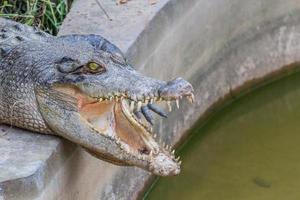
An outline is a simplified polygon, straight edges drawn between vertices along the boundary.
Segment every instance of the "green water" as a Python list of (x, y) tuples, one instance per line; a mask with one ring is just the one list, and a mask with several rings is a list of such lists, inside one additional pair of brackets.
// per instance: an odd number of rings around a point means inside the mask
[(300, 200), (300, 74), (295, 74), (259, 89), (239, 99), (221, 111), (204, 126), (194, 131), (193, 136), (180, 152), (183, 161), (182, 172), (179, 176), (159, 179), (145, 198), (151, 200), (175, 200), (179, 199), (190, 200)]

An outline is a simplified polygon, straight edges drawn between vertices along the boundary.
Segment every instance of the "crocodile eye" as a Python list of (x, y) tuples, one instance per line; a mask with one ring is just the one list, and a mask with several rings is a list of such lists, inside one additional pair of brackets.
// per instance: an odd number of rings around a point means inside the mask
[(89, 62), (86, 66), (87, 71), (91, 73), (102, 73), (106, 71), (106, 70), (103, 64), (99, 64), (94, 62)]

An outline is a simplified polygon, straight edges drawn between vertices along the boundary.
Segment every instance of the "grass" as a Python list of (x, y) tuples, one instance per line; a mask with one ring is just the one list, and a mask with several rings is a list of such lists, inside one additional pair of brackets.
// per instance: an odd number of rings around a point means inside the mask
[(62, 23), (69, 9), (69, 6), (71, 2), (70, 0), (0, 0), (0, 17), (10, 18), (21, 23), (26, 24), (32, 26), (36, 26), (45, 31), (53, 35), (57, 34), (60, 26)]

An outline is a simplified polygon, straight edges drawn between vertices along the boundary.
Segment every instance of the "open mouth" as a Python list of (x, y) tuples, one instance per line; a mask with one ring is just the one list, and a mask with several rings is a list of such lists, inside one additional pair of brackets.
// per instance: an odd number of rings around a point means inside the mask
[[(115, 139), (118, 144), (124, 151), (140, 160), (147, 161), (149, 170), (155, 171), (154, 167), (158, 169), (157, 162), (161, 162), (165, 164), (169, 164), (169, 168), (174, 168), (173, 175), (179, 174), (181, 161), (179, 161), (179, 157), (175, 158), (174, 152), (171, 147), (163, 144), (159, 144), (156, 140), (156, 134), (153, 133), (151, 123), (147, 120), (147, 116), (142, 118), (136, 115), (136, 111), (141, 110), (143, 106), (145, 106), (164, 100), (161, 98), (146, 99), (145, 101), (134, 101), (124, 95), (112, 96), (104, 98), (105, 97), (90, 97), (74, 86), (62, 86), (55, 89), (77, 98), (78, 111), (85, 123), (99, 133)], [(112, 158), (106, 158), (106, 160), (116, 164), (123, 164), (122, 161)], [(193, 102), (193, 94), (185, 96)], [(177, 105), (180, 97), (174, 99)], [(156, 173), (159, 174), (164, 174), (163, 170)], [(127, 162), (128, 165), (134, 165), (134, 163)], [(168, 104), (170, 107), (170, 100), (168, 100)], [(170, 174), (170, 172), (164, 172), (166, 173)]]

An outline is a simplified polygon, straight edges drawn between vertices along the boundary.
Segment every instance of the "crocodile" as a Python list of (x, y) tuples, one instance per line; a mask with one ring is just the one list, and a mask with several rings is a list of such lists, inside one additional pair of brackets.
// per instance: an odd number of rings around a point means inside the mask
[(171, 108), (174, 103), (178, 104), (181, 99), (194, 100), (194, 94), (192, 85), (181, 77), (167, 81), (162, 81), (143, 75), (135, 70), (118, 47), (99, 35), (77, 35), (53, 36), (34, 27), (28, 26), (8, 19), (0, 18), (0, 122), (39, 133), (59, 136), (79, 145), (95, 157), (117, 165), (128, 166), (136, 166), (159, 176), (170, 176), (180, 174), (181, 162), (170, 147), (159, 143), (153, 131), (153, 113), (167, 118), (167, 114), (160, 104), (165, 103)]

